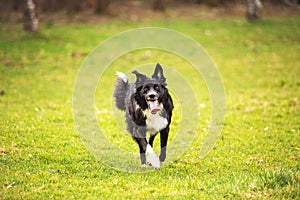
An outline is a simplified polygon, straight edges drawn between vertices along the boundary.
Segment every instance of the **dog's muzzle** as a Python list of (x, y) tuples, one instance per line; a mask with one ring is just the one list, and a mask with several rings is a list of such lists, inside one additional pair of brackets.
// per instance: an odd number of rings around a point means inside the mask
[(146, 100), (148, 105), (148, 107), (150, 110), (152, 114), (156, 114), (159, 111), (161, 111), (160, 102), (159, 104), (158, 98), (158, 94), (155, 92), (149, 92), (151, 93), (147, 94)]

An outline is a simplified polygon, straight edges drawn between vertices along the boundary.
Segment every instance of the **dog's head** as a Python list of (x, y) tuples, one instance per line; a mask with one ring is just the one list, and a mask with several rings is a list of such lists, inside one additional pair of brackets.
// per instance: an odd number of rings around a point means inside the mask
[(151, 112), (153, 114), (157, 113), (157, 112), (162, 110), (162, 101), (164, 96), (167, 91), (166, 90), (166, 78), (164, 77), (163, 70), (159, 62), (156, 66), (155, 70), (151, 78), (148, 78), (147, 76), (136, 71), (131, 72), (136, 75), (136, 83), (135, 81), (136, 88), (136, 92), (135, 97), (137, 102), (141, 107), (142, 109), (146, 109), (148, 108)]

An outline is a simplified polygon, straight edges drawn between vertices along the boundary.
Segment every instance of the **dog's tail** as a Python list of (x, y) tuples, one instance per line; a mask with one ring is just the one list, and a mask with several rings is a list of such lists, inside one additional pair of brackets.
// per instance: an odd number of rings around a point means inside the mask
[(121, 72), (117, 72), (116, 74), (118, 75), (117, 81), (116, 81), (114, 93), (115, 101), (117, 108), (124, 111), (126, 110), (125, 104), (125, 100), (128, 88), (128, 78), (125, 74)]

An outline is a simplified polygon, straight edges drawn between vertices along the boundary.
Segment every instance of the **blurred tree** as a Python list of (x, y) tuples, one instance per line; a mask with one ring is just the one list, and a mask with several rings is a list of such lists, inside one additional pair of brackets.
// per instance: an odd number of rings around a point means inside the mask
[(282, 0), (282, 3), (286, 6), (292, 7), (296, 5), (297, 4), (292, 1), (288, 0)]
[(66, 8), (69, 13), (73, 13), (82, 11), (83, 9), (84, 0), (65, 0), (66, 6)]
[[(209, 0), (211, 1), (206, 1), (206, 4), (210, 6), (223, 6), (224, 5), (226, 1), (224, 0)], [(227, 1), (228, 3), (228, 0)]]
[(196, 3), (199, 4), (204, 4), (214, 7), (219, 6), (223, 6), (227, 3), (237, 3), (236, 0), (232, 1), (234, 0), (196, 0)]
[(247, 16), (248, 20), (255, 20), (260, 18), (261, 16), (261, 14), (262, 4), (260, 0), (247, 0)]
[(37, 32), (39, 28), (39, 24), (38, 22), (36, 10), (35, 5), (33, 2), (33, 0), (23, 0), (24, 2), (24, 9), (23, 13), (24, 21), (24, 25), (23, 27), (25, 31), (33, 32)]
[(102, 13), (106, 11), (107, 11), (107, 10), (109, 6), (109, 0), (97, 0), (96, 3), (96, 7), (95, 12), (98, 13)]
[(153, 9), (156, 10), (164, 11), (165, 9), (164, 0), (153, 0)]
[(58, 12), (64, 10), (68, 12), (66, 13), (74, 13), (82, 11), (85, 9), (85, 4), (86, 6), (87, 2), (86, 0), (33, 0), (38, 2), (38, 7), (44, 12)]
[(39, 6), (43, 13), (44, 12), (55, 12), (59, 11), (64, 8), (65, 1), (49, 0), (39, 0)]

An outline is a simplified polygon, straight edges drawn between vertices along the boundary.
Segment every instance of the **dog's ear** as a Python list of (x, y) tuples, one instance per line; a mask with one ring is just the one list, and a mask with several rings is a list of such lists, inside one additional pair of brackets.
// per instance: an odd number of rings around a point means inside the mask
[(136, 71), (131, 72), (136, 75), (136, 82), (135, 83), (138, 88), (140, 86), (148, 79), (147, 76)]
[(167, 85), (166, 83), (166, 79), (163, 73), (163, 70), (160, 64), (158, 63), (157, 63), (154, 73), (152, 76), (152, 78), (156, 79), (157, 80), (162, 84), (166, 86)]

